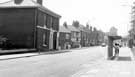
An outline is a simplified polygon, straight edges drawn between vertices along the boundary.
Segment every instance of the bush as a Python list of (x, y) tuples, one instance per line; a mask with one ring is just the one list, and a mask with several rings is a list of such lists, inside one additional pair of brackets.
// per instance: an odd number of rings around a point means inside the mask
[(5, 49), (11, 49), (13, 47), (13, 43), (11, 41), (4, 37), (0, 37), (0, 48)]

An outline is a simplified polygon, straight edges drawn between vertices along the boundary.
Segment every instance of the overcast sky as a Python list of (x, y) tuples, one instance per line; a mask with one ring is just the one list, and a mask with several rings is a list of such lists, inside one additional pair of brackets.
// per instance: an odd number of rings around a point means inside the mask
[(102, 30), (106, 32), (109, 31), (110, 27), (115, 26), (118, 30), (118, 34), (122, 35), (126, 35), (127, 34), (129, 29), (130, 29), (130, 19), (131, 5), (133, 1), (131, 0), (44, 0), (44, 6), (45, 6), (54, 11), (62, 16), (60, 23), (62, 25), (64, 21), (67, 21), (68, 24), (71, 24), (73, 20), (77, 20), (80, 21), (81, 24), (85, 25), (87, 23), (91, 24), (91, 26), (97, 27), (97, 28)]
[[(87, 23), (94, 27), (97, 27), (97, 29), (100, 29), (106, 32), (109, 31), (110, 27), (114, 26), (115, 27), (118, 29), (118, 34), (122, 35), (126, 35), (130, 26), (130, 15), (131, 9), (130, 5), (132, 4), (133, 0), (42, 0), (44, 1), (43, 5), (53, 11), (61, 15), (63, 17), (60, 20), (60, 25), (62, 25), (64, 21), (67, 21), (68, 24), (72, 24), (73, 19), (74, 20), (78, 20), (81, 24), (85, 25)], [(0, 2), (8, 1), (10, 0), (0, 0)]]
[(68, 24), (71, 24), (73, 20), (77, 20), (80, 21), (81, 24), (85, 25), (87, 23), (91, 24), (91, 26), (97, 27), (97, 28), (102, 30), (106, 32), (109, 31), (110, 27), (115, 26), (118, 30), (118, 34), (122, 35), (126, 35), (128, 32), (129, 27), (130, 29), (130, 17), (131, 7), (130, 5), (132, 4), (133, 0), (44, 0), (44, 6), (45, 6), (54, 11), (62, 16), (60, 23), (62, 25), (64, 21), (67, 21)]

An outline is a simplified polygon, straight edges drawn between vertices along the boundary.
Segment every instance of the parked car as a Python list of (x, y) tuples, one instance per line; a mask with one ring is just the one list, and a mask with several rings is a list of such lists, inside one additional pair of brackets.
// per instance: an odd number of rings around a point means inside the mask
[(104, 43), (102, 43), (101, 46), (104, 47), (107, 45)]

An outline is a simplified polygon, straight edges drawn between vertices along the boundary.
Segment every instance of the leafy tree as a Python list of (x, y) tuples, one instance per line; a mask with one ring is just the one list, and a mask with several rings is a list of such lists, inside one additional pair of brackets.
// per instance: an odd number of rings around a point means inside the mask
[(75, 20), (77, 21), (73, 21), (72, 25), (76, 27), (79, 27), (79, 23), (80, 25), (79, 21)]
[(96, 27), (95, 26), (93, 30), (96, 31), (97, 31)]
[(133, 37), (135, 32), (135, 2), (133, 2), (133, 4), (131, 16), (131, 29), (129, 31), (130, 36)]
[(88, 30), (89, 28), (89, 24), (87, 22), (86, 27)]
[(64, 22), (63, 25), (64, 26), (67, 28), (67, 22)]
[(92, 26), (90, 26), (90, 30), (92, 33)]

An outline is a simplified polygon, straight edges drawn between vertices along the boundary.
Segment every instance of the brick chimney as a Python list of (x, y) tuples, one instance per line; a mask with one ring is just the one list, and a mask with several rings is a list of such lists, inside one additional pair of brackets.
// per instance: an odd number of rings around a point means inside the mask
[(37, 0), (37, 4), (38, 2), (41, 6), (42, 5), (43, 1), (44, 0)]
[(20, 4), (24, 1), (22, 0), (14, 0), (14, 3), (16, 4)]

